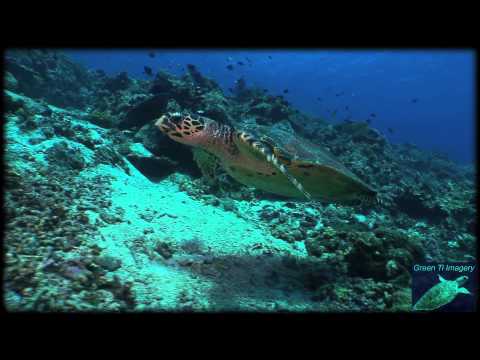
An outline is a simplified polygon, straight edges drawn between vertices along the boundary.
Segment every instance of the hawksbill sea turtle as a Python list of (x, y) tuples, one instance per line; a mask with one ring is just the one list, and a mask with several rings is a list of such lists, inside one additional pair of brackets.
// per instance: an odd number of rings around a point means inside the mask
[(440, 275), (438, 275), (440, 282), (425, 292), (422, 296), (416, 303), (412, 309), (416, 311), (429, 311), (437, 309), (453, 301), (458, 294), (471, 294), (467, 289), (461, 286), (468, 280), (468, 276), (461, 276), (454, 280), (446, 280)]
[(194, 147), (195, 158), (203, 173), (210, 173), (214, 162), (218, 162), (232, 178), (245, 185), (250, 186), (272, 193), (293, 198), (320, 199), (346, 203), (357, 200), (377, 201), (377, 192), (365, 183), (319, 146), (286, 130), (280, 129), (273, 131), (268, 127), (257, 125), (247, 130), (238, 130), (203, 116), (177, 113), (166, 113), (156, 120), (155, 126), (174, 141)]

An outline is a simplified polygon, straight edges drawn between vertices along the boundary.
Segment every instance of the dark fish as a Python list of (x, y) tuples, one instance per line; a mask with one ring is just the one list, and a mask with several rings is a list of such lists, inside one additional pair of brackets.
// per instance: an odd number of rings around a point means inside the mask
[(272, 58), (269, 54), (268, 58), (271, 60)]
[(347, 106), (345, 106), (345, 110), (349, 110), (349, 107)]
[(367, 124), (370, 124), (371, 122), (370, 118), (369, 120), (368, 118), (366, 121)]
[(228, 88), (229, 91), (233, 93), (235, 91), (231, 88)]
[(388, 129), (387, 129), (389, 133), (393, 134), (394, 133), (394, 129), (389, 127)]
[(156, 57), (155, 56), (155, 53), (152, 51), (148, 53), (148, 56), (152, 58)]
[(263, 92), (266, 93), (268, 92), (268, 89), (263, 89)]
[(250, 58), (247, 57), (245, 58), (247, 62), (251, 63), (252, 62)]
[(225, 67), (230, 71), (233, 71), (234, 68), (233, 65), (230, 64)]
[(343, 90), (342, 92), (339, 93), (335, 95), (336, 97), (340, 96), (344, 94)]
[(413, 103), (417, 103), (418, 102), (418, 98), (414, 98), (410, 101)]
[(322, 98), (320, 97), (317, 98), (318, 101), (322, 101)]
[(376, 114), (375, 113), (371, 113), (370, 116), (371, 117), (376, 117)]
[(245, 64), (243, 62), (239, 61), (236, 63), (241, 66), (244, 66)]
[(285, 94), (289, 92), (289, 90), (288, 89), (284, 89), (283, 92)]
[(144, 66), (144, 73), (149, 76), (153, 76), (153, 73), (152, 68), (151, 68), (148, 66)]
[(187, 67), (188, 71), (193, 72), (198, 72), (198, 71), (195, 65), (191, 64), (187, 64)]

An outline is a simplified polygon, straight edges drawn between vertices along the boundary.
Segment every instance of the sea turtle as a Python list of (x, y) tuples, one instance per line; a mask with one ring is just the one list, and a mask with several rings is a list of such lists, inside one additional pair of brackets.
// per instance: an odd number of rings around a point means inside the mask
[(350, 202), (354, 200), (376, 200), (376, 191), (367, 185), (319, 146), (299, 136), (280, 128), (273, 130), (265, 126), (256, 125), (247, 130), (243, 129), (236, 129), (203, 116), (177, 113), (166, 113), (156, 120), (155, 126), (175, 141), (193, 146), (195, 157), (203, 173), (211, 173), (213, 160), (217, 161), (232, 178), (245, 185), (250, 186), (272, 193), (293, 198), (321, 199), (340, 202)]
[(468, 276), (461, 276), (454, 280), (446, 280), (440, 275), (438, 275), (440, 282), (424, 293), (416, 303), (412, 309), (416, 311), (428, 311), (440, 308), (454, 300), (458, 294), (472, 294), (467, 289), (461, 286), (468, 280)]

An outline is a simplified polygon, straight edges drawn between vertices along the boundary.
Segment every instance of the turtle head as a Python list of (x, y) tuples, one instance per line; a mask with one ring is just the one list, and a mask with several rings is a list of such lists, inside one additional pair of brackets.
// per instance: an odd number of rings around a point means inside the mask
[(193, 146), (201, 146), (205, 140), (206, 133), (205, 131), (208, 126), (208, 119), (195, 115), (176, 113), (166, 113), (156, 120), (155, 125), (161, 131), (173, 140), (180, 143)]

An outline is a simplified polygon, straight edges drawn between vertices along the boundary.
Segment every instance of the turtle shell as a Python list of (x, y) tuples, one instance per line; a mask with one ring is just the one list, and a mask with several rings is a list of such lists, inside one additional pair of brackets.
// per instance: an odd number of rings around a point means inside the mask
[[(332, 155), (327, 152), (323, 147), (295, 134), (284, 124), (279, 123), (272, 127), (258, 125), (245, 127), (240, 130), (247, 132), (270, 148), (275, 156), (288, 171), (303, 187), (312, 197), (322, 199), (347, 202), (357, 199), (363, 199), (374, 200), (377, 192), (369, 186), (349, 170)], [(302, 194), (290, 186), (283, 177), (270, 178), (268, 184), (274, 192), (283, 193), (288, 196), (294, 196), (296, 192), (300, 198)]]
[(448, 281), (441, 282), (437, 284), (427, 291), (417, 302), (414, 307), (414, 310), (432, 310), (437, 309), (451, 302), (456, 296), (458, 287), (455, 281), (450, 281), (446, 280)]

